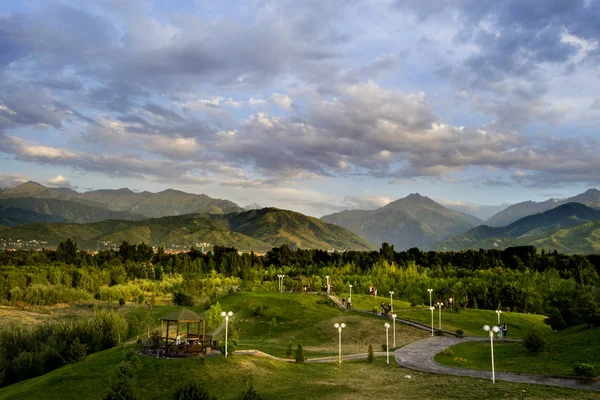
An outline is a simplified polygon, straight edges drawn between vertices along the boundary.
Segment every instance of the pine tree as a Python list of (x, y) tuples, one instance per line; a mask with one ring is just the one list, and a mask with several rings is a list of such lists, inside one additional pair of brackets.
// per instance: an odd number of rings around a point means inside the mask
[(297, 351), (296, 349), (295, 357), (296, 363), (303, 363), (305, 359), (304, 356), (303, 348), (302, 344), (298, 344)]
[(368, 354), (367, 360), (369, 363), (373, 362), (374, 358), (374, 351), (371, 343), (370, 345), (369, 343)]

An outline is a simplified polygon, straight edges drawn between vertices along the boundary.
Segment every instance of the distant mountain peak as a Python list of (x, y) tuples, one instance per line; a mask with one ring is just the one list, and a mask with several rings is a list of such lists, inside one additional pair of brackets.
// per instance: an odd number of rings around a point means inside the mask
[(255, 202), (250, 204), (249, 204), (242, 208), (246, 211), (251, 210), (256, 210), (264, 208), (259, 204)]

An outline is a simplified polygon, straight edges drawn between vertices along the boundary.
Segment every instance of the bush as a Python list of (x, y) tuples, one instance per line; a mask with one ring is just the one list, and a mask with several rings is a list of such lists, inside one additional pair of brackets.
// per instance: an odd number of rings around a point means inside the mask
[(441, 355), (448, 356), (454, 356), (454, 352), (453, 351), (451, 348), (445, 348), (441, 353), (443, 354)]
[(253, 384), (251, 383), (246, 391), (242, 392), (238, 398), (238, 400), (263, 400), (263, 397), (259, 395), (257, 391), (254, 388)]
[(190, 306), (188, 307), (194, 306), (194, 297), (190, 294), (189, 294), (182, 290), (175, 290), (173, 293), (173, 301), (175, 305), (182, 306)]
[(368, 352), (367, 362), (372, 363), (374, 359), (374, 354), (373, 347), (370, 343), (369, 345)]
[(463, 338), (464, 334), (464, 331), (460, 329), (457, 329), (455, 332), (459, 338)]
[(387, 344), (383, 343), (385, 344), (381, 344), (382, 351), (387, 351), (388, 347)]
[(215, 397), (210, 395), (208, 391), (204, 387), (200, 381), (194, 380), (186, 383), (177, 389), (172, 396), (172, 400), (216, 400)]
[(466, 359), (459, 357), (455, 357), (453, 361), (454, 361), (455, 364), (460, 365), (464, 365), (467, 361)]
[[(230, 337), (229, 337), (227, 341), (227, 353), (230, 355), (234, 353), (237, 349), (238, 345), (238, 340), (234, 338)], [(222, 341), (219, 346), (220, 346), (220, 350), (221, 354), (225, 355), (225, 341)]]
[(79, 338), (77, 336), (69, 348), (68, 358), (70, 362), (76, 363), (78, 362), (82, 362), (85, 360), (87, 353), (87, 346), (85, 343), (81, 343)]
[(135, 400), (136, 398), (133, 392), (132, 384), (130, 379), (118, 379), (117, 381), (109, 384), (109, 389), (107, 393), (104, 398), (104, 400)]
[(123, 298), (119, 298), (118, 303), (120, 307), (121, 307), (125, 305), (125, 299)]
[(560, 309), (554, 308), (550, 314), (549, 319), (548, 317), (548, 322), (550, 326), (553, 330), (561, 330), (567, 328), (568, 326), (559, 310)]
[(443, 335), (443, 331), (439, 329), (437, 329), (434, 331), (434, 335), (437, 336), (441, 336)]
[(262, 305), (260, 305), (255, 308), (253, 316), (260, 317), (264, 315), (264, 309)]
[(302, 344), (298, 344), (298, 346), (295, 353), (295, 359), (296, 363), (302, 363), (305, 361), (303, 348)]
[(524, 345), (529, 352), (535, 353), (543, 351), (546, 345), (546, 340), (539, 331), (534, 330), (527, 333), (526, 337), (524, 341)]
[(287, 347), (286, 352), (286, 357), (291, 359), (294, 358), (294, 354), (293, 345), (291, 341), (290, 341)]
[(581, 364), (577, 364), (574, 368), (574, 371), (577, 376), (592, 377), (596, 376), (596, 373), (595, 368), (593, 365), (585, 363), (579, 363)]

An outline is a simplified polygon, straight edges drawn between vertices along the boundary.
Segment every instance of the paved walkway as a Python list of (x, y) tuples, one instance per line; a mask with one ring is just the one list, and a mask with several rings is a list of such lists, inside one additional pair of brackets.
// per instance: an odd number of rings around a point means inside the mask
[[(288, 362), (295, 363), (295, 359), (284, 358), (273, 356), (267, 353), (257, 350), (238, 350), (234, 353), (236, 354), (253, 355), (265, 357), (273, 359), (284, 362)], [(305, 359), (305, 362), (310, 363), (320, 363), (333, 362), (338, 361), (338, 356), (326, 356), (328, 357), (312, 358)], [(368, 357), (368, 353), (361, 353), (359, 354), (343, 355), (341, 360), (352, 360), (365, 359)], [(374, 352), (374, 357), (386, 356), (386, 352)], [(391, 357), (393, 357), (393, 353), (391, 353)]]
[[(490, 371), (476, 370), (443, 366), (434, 361), (433, 357), (444, 349), (450, 346), (467, 341), (488, 341), (490, 338), (478, 337), (470, 337), (462, 339), (451, 337), (441, 336), (443, 337), (432, 337), (411, 343), (399, 349), (395, 352), (395, 356), (398, 363), (403, 367), (426, 372), (491, 379), (491, 365)], [(587, 390), (600, 390), (600, 381), (593, 382), (577, 379), (561, 378), (539, 375), (503, 372), (496, 371), (495, 375), (496, 380), (500, 380), (521, 383), (547, 385), (566, 387), (574, 389)]]

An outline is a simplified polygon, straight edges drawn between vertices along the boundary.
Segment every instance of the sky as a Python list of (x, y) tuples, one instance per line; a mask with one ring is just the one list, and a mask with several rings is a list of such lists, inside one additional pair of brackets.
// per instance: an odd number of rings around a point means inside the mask
[(232, 200), (243, 206), (254, 202), (319, 216), (347, 209), (373, 209), (414, 192), (482, 216), (491, 216), (499, 205), (575, 195), (600, 184), (600, 137), (597, 126), (600, 119), (600, 0), (307, 0), (179, 1), (122, 0), (3, 0), (0, 4), (0, 188), (32, 180), (48, 186), (65, 186), (80, 191), (105, 188), (159, 191), (171, 188)]

